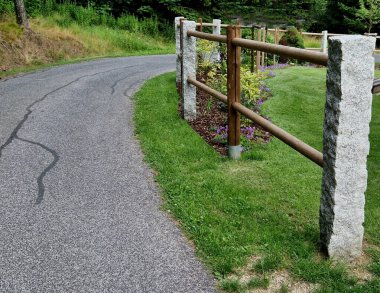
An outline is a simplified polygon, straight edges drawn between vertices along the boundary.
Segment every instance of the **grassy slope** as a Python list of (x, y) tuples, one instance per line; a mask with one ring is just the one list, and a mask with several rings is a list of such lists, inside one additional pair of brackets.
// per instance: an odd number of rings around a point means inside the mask
[[(136, 117), (137, 131), (148, 161), (158, 171), (157, 180), (164, 190), (166, 201), (165, 208), (175, 215), (190, 238), (195, 242), (198, 253), (218, 277), (226, 276), (238, 267), (244, 266), (250, 256), (257, 255), (264, 257), (263, 262), (269, 265), (266, 270), (287, 269), (296, 278), (321, 284), (326, 292), (347, 291), (355, 281), (344, 266), (336, 265), (321, 260), (317, 253), (318, 241), (318, 214), (321, 178), (321, 169), (276, 139), (266, 146), (257, 146), (256, 150), (244, 156), (243, 161), (235, 162), (221, 158), (191, 130), (189, 126), (178, 117), (174, 74), (168, 74), (148, 82), (137, 96)], [(324, 69), (292, 68), (276, 72), (278, 76), (269, 82), (275, 95), (265, 106), (266, 111), (276, 123), (318, 149), (322, 147), (322, 130), (324, 90)], [(378, 222), (379, 193), (378, 189), (379, 169), (379, 127), (380, 99), (374, 99), (374, 117), (371, 130), (372, 146), (369, 167), (370, 175), (367, 202), (366, 238), (374, 244), (380, 239)], [(376, 292), (380, 283), (376, 280), (362, 287), (358, 285), (354, 292)]]
[[(13, 18), (6, 18), (0, 21), (0, 77), (22, 72), (28, 71), (40, 68), (50, 64), (61, 64), (80, 60), (110, 56), (114, 57), (119, 56), (123, 56), (153, 54), (165, 54), (175, 52), (174, 43), (172, 43), (160, 38), (152, 38), (143, 34), (131, 33), (126, 31), (113, 29), (102, 26), (80, 26), (73, 22), (69, 24), (64, 28), (57, 25), (58, 20), (56, 15), (48, 18), (39, 17), (31, 20), (31, 25), (34, 32), (32, 36), (26, 37), (21, 30), (15, 23)], [(7, 71), (1, 71), (1, 67), (3, 67)]]

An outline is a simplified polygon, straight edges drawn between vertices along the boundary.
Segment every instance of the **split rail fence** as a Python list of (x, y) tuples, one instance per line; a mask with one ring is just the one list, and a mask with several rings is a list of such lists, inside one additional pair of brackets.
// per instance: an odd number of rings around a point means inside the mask
[[(267, 42), (268, 37), (271, 33), (273, 36), (273, 40), (274, 44), (279, 44), (282, 36), (287, 30), (282, 29), (278, 28), (269, 28), (253, 24), (251, 25), (239, 25), (243, 29), (251, 29), (251, 39), (264, 42)], [(328, 37), (339, 36), (343, 36), (344, 34), (331, 33), (326, 30), (319, 33), (313, 32), (307, 32), (301, 31), (300, 33), (303, 38), (308, 37), (316, 38), (316, 42), (319, 37), (320, 39), (320, 47), (306, 47), (307, 50), (319, 51), (327, 54), (328, 46)], [(229, 26), (227, 24), (223, 24), (216, 22), (211, 23), (203, 22), (202, 18), (198, 18), (196, 25), (197, 26), (197, 30), (202, 32), (204, 27), (214, 27), (219, 25), (221, 29), (222, 28), (226, 28)], [(265, 66), (266, 53), (258, 51), (257, 50), (255, 64), (256, 62), (256, 73), (261, 66)], [(366, 33), (365, 36), (372, 36), (379, 40), (380, 38), (377, 33)], [(253, 63), (254, 53), (252, 50), (252, 60), (251, 62), (252, 66), (251, 70), (253, 73)], [(380, 54), (380, 48), (374, 50), (375, 54)], [(272, 63), (277, 63), (276, 59), (274, 58)]]
[[(228, 105), (228, 148), (230, 158), (238, 159), (241, 153), (240, 138), (240, 114), (245, 116), (312, 161), (323, 168), (322, 193), (320, 211), (320, 231), (322, 248), (331, 258), (346, 259), (358, 257), (362, 252), (364, 212), (364, 194), (367, 183), (367, 175), (366, 162), (369, 151), (369, 125), (371, 113), (372, 92), (380, 92), (380, 81), (373, 82), (374, 74), (374, 63), (373, 52), (375, 48), (375, 38), (362, 36), (335, 36), (329, 39), (329, 54), (256, 41), (241, 38), (241, 26), (227, 26), (227, 35), (220, 35), (220, 20), (214, 20), (213, 24), (199, 23), (188, 21), (179, 16), (175, 19), (177, 54), (177, 82), (181, 83), (182, 114), (184, 119), (191, 120), (196, 118), (196, 88), (203, 91)], [(323, 153), (315, 149), (259, 115), (240, 103), (240, 72), (241, 48), (249, 49), (301, 60), (320, 65), (327, 66), (327, 83), (323, 144)], [(202, 39), (227, 44), (227, 96), (196, 80), (196, 39)], [(213, 25), (213, 34), (200, 31), (199, 26)]]
[[(262, 26), (253, 24), (251, 25), (239, 25), (243, 29), (251, 29), (252, 33), (251, 34), (251, 39), (256, 38), (257, 41), (262, 41), (266, 42), (268, 34), (273, 34), (273, 38), (274, 44), (279, 44), (282, 34), (288, 31), (283, 29), (277, 28), (269, 28)], [(329, 31), (325, 30), (319, 33), (313, 32), (307, 32), (301, 31), (300, 33), (303, 37), (306, 36), (313, 37), (322, 39), (320, 41), (321, 47), (317, 48), (313, 47), (305, 48), (308, 50), (313, 50), (320, 51), (326, 54), (327, 50), (327, 38), (330, 37), (340, 36), (344, 36), (346, 34), (340, 34), (328, 32)], [(202, 17), (198, 18), (196, 25), (199, 31), (203, 31), (203, 27), (210, 27), (215, 26), (215, 23), (211, 23), (203, 22)], [(363, 35), (375, 37), (378, 41), (380, 38), (377, 33), (366, 33)], [(220, 28), (226, 28), (229, 26), (226, 24), (220, 24)], [(375, 53), (380, 54), (380, 48), (375, 49)], [(256, 36), (254, 35), (256, 30)]]

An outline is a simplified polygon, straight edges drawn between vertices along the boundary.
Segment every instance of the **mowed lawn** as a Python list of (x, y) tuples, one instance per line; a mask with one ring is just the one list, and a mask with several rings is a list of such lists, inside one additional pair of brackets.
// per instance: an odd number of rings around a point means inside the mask
[[(197, 253), (220, 281), (220, 285), (224, 290), (244, 292), (256, 288), (267, 288), (276, 272), (287, 272), (292, 280), (312, 284), (311, 288), (321, 292), (380, 292), (380, 255), (378, 247), (380, 241), (380, 96), (374, 97), (371, 130), (371, 152), (369, 158), (369, 183), (366, 199), (365, 245), (366, 256), (362, 262), (356, 265), (334, 264), (323, 259), (318, 251), (319, 230), (318, 223), (322, 169), (275, 138), (267, 145), (257, 145), (250, 153), (245, 153), (242, 160), (234, 161), (221, 157), (196, 134), (178, 115), (178, 97), (175, 87), (175, 74), (169, 73), (148, 81), (136, 97), (136, 131), (142, 145), (146, 159), (157, 173), (156, 179), (163, 191), (164, 208), (175, 217), (186, 234), (195, 244)], [(322, 150), (322, 133), (325, 93), (325, 70), (305, 67), (294, 67), (276, 71), (276, 77), (267, 81), (274, 95), (265, 103), (264, 112), (273, 122), (317, 149)], [(351, 272), (361, 272), (366, 275), (372, 274), (370, 281), (361, 281), (362, 274)], [(285, 281), (280, 292), (287, 292), (287, 285)], [(239, 277), (244, 270), (245, 279)], [(250, 278), (247, 282), (247, 273)]]

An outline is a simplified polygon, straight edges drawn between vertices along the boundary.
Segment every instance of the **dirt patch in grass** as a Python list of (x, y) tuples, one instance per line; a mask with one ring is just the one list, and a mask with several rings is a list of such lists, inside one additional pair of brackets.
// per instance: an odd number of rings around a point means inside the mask
[(238, 269), (227, 277), (222, 283), (227, 289), (229, 282), (234, 284), (235, 288), (231, 290), (225, 290), (232, 292), (240, 292), (238, 291), (261, 293), (276, 293), (281, 292), (308, 293), (312, 292), (319, 287), (319, 285), (295, 279), (294, 279), (286, 269), (279, 269), (271, 271), (259, 273), (254, 269), (263, 259), (259, 256), (252, 256), (249, 260), (246, 266)]
[(377, 250), (377, 252), (379, 248), (364, 241), (363, 246), (363, 251), (364, 251), (361, 257), (347, 264), (349, 274), (358, 279), (359, 283), (364, 283), (370, 281), (374, 278), (374, 275), (367, 269), (369, 268), (371, 263), (372, 263), (372, 260), (371, 256), (367, 253), (369, 250)]

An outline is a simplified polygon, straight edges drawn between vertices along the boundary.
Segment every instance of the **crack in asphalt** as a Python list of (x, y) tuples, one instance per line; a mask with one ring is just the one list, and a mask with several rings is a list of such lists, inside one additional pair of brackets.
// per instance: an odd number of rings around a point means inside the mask
[[(95, 73), (96, 74), (85, 75), (81, 76), (74, 80), (68, 83), (49, 92), (39, 99), (36, 100), (32, 103), (26, 108), (26, 113), (21, 121), (18, 123), (5, 143), (0, 146), (0, 159), (2, 156), (3, 150), (15, 140), (13, 139), (18, 139), (27, 143), (39, 146), (40, 147), (52, 154), (54, 158), (53, 162), (49, 164), (49, 166), (44, 169), (37, 179), (38, 187), (38, 195), (36, 201), (36, 205), (40, 204), (43, 200), (45, 191), (45, 187), (43, 181), (46, 174), (56, 165), (59, 160), (59, 156), (56, 151), (40, 143), (25, 139), (19, 137), (17, 134), (29, 117), (32, 112), (32, 107), (41, 102), (45, 100), (48, 96), (61, 90), (77, 82), (82, 79), (87, 77), (91, 77), (102, 74), (122, 69), (131, 68), (139, 65), (133, 65), (131, 66), (126, 66)], [(117, 82), (114, 86), (116, 87)]]
[(144, 80), (145, 79), (140, 79), (138, 80), (134, 83), (132, 84), (124, 90), (123, 95), (128, 98), (132, 96), (133, 92), (134, 89), (135, 91), (135, 87), (136, 87), (141, 84)]
[(116, 81), (114, 83), (110, 88), (111, 88), (111, 95), (113, 95), (115, 93), (117, 85), (122, 81), (128, 78), (133, 77), (144, 72), (140, 71), (139, 71), (132, 74), (128, 74), (130, 75), (124, 77), (123, 78)]
[(56, 165), (59, 160), (59, 156), (57, 152), (54, 150), (40, 143), (25, 139), (21, 138), (16, 135), (15, 138), (21, 141), (31, 144), (36, 145), (42, 148), (52, 154), (54, 158), (53, 162), (50, 163), (42, 172), (37, 179), (38, 189), (38, 195), (35, 203), (36, 205), (40, 204), (43, 200), (45, 191), (45, 186), (43, 182), (43, 180), (46, 174)]

